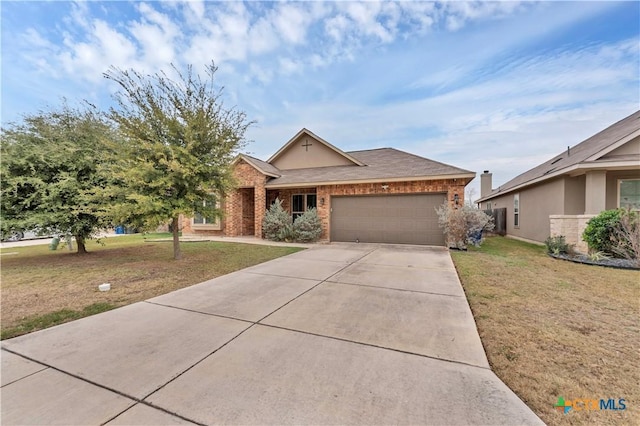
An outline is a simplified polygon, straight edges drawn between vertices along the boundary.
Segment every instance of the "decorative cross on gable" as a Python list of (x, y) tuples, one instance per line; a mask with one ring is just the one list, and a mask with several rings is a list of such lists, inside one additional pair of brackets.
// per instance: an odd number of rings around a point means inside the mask
[(313, 145), (310, 143), (309, 143), (307, 139), (305, 139), (305, 143), (301, 145), (301, 146), (305, 147), (305, 151), (308, 151), (308, 147)]

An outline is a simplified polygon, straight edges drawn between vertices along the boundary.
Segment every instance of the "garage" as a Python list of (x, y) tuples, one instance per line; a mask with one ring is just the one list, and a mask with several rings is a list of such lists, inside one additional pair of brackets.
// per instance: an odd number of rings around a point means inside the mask
[(438, 225), (437, 215), (435, 209), (446, 201), (446, 194), (442, 193), (424, 194), (353, 196), (335, 196), (331, 198), (331, 225), (330, 235), (331, 241), (350, 242), (433, 245), (444, 246), (444, 237), (442, 229)]

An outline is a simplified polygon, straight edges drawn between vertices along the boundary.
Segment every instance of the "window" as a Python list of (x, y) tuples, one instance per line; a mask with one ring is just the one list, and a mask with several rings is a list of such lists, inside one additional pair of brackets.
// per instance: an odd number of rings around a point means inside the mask
[(316, 208), (316, 194), (296, 194), (292, 196), (291, 208), (292, 212), (293, 220), (300, 216), (307, 210), (312, 208)]
[(637, 210), (640, 210), (640, 179), (625, 179), (619, 180), (618, 197), (618, 206), (622, 208), (629, 208)]
[(492, 202), (486, 202), (486, 210), (492, 210)]
[(514, 197), (514, 227), (519, 227), (519, 194), (515, 194)]
[(201, 229), (203, 228), (210, 229), (220, 229), (220, 223), (217, 217), (213, 213), (210, 209), (215, 209), (219, 207), (216, 199), (212, 196), (211, 198), (206, 200), (202, 200), (202, 207), (201, 212), (196, 212), (192, 220), (194, 226)]

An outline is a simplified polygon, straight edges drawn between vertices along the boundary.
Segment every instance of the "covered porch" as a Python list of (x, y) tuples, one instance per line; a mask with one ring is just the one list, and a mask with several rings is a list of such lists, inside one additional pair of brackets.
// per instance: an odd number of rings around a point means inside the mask
[(565, 212), (585, 212), (581, 214), (558, 214), (549, 216), (551, 236), (563, 235), (568, 243), (574, 245), (576, 251), (583, 253), (588, 253), (588, 246), (581, 238), (589, 220), (603, 211), (619, 208), (630, 208), (640, 210), (640, 171), (636, 168), (622, 168), (615, 170), (591, 170), (586, 172), (580, 181), (584, 182), (583, 191), (580, 195), (580, 185), (565, 187)]

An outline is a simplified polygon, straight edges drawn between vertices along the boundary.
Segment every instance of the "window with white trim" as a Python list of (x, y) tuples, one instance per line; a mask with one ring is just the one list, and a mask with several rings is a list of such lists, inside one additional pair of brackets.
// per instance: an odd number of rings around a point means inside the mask
[(514, 194), (514, 227), (519, 227), (519, 217), (520, 209), (519, 196), (519, 192), (518, 194)]
[(213, 206), (214, 210), (215, 209), (219, 208), (219, 204), (216, 198), (213, 196), (210, 198), (202, 201), (203, 208), (200, 212), (196, 211), (192, 219), (192, 223), (194, 226), (194, 228), (203, 229), (220, 229), (220, 222), (219, 217), (215, 216), (211, 212), (207, 212), (207, 207)]
[(293, 220), (300, 216), (307, 210), (312, 208), (316, 208), (316, 204), (317, 198), (316, 194), (293, 194), (291, 204), (291, 209)]
[(618, 181), (618, 207), (623, 208), (630, 208), (636, 210), (640, 210), (640, 179), (622, 179)]

